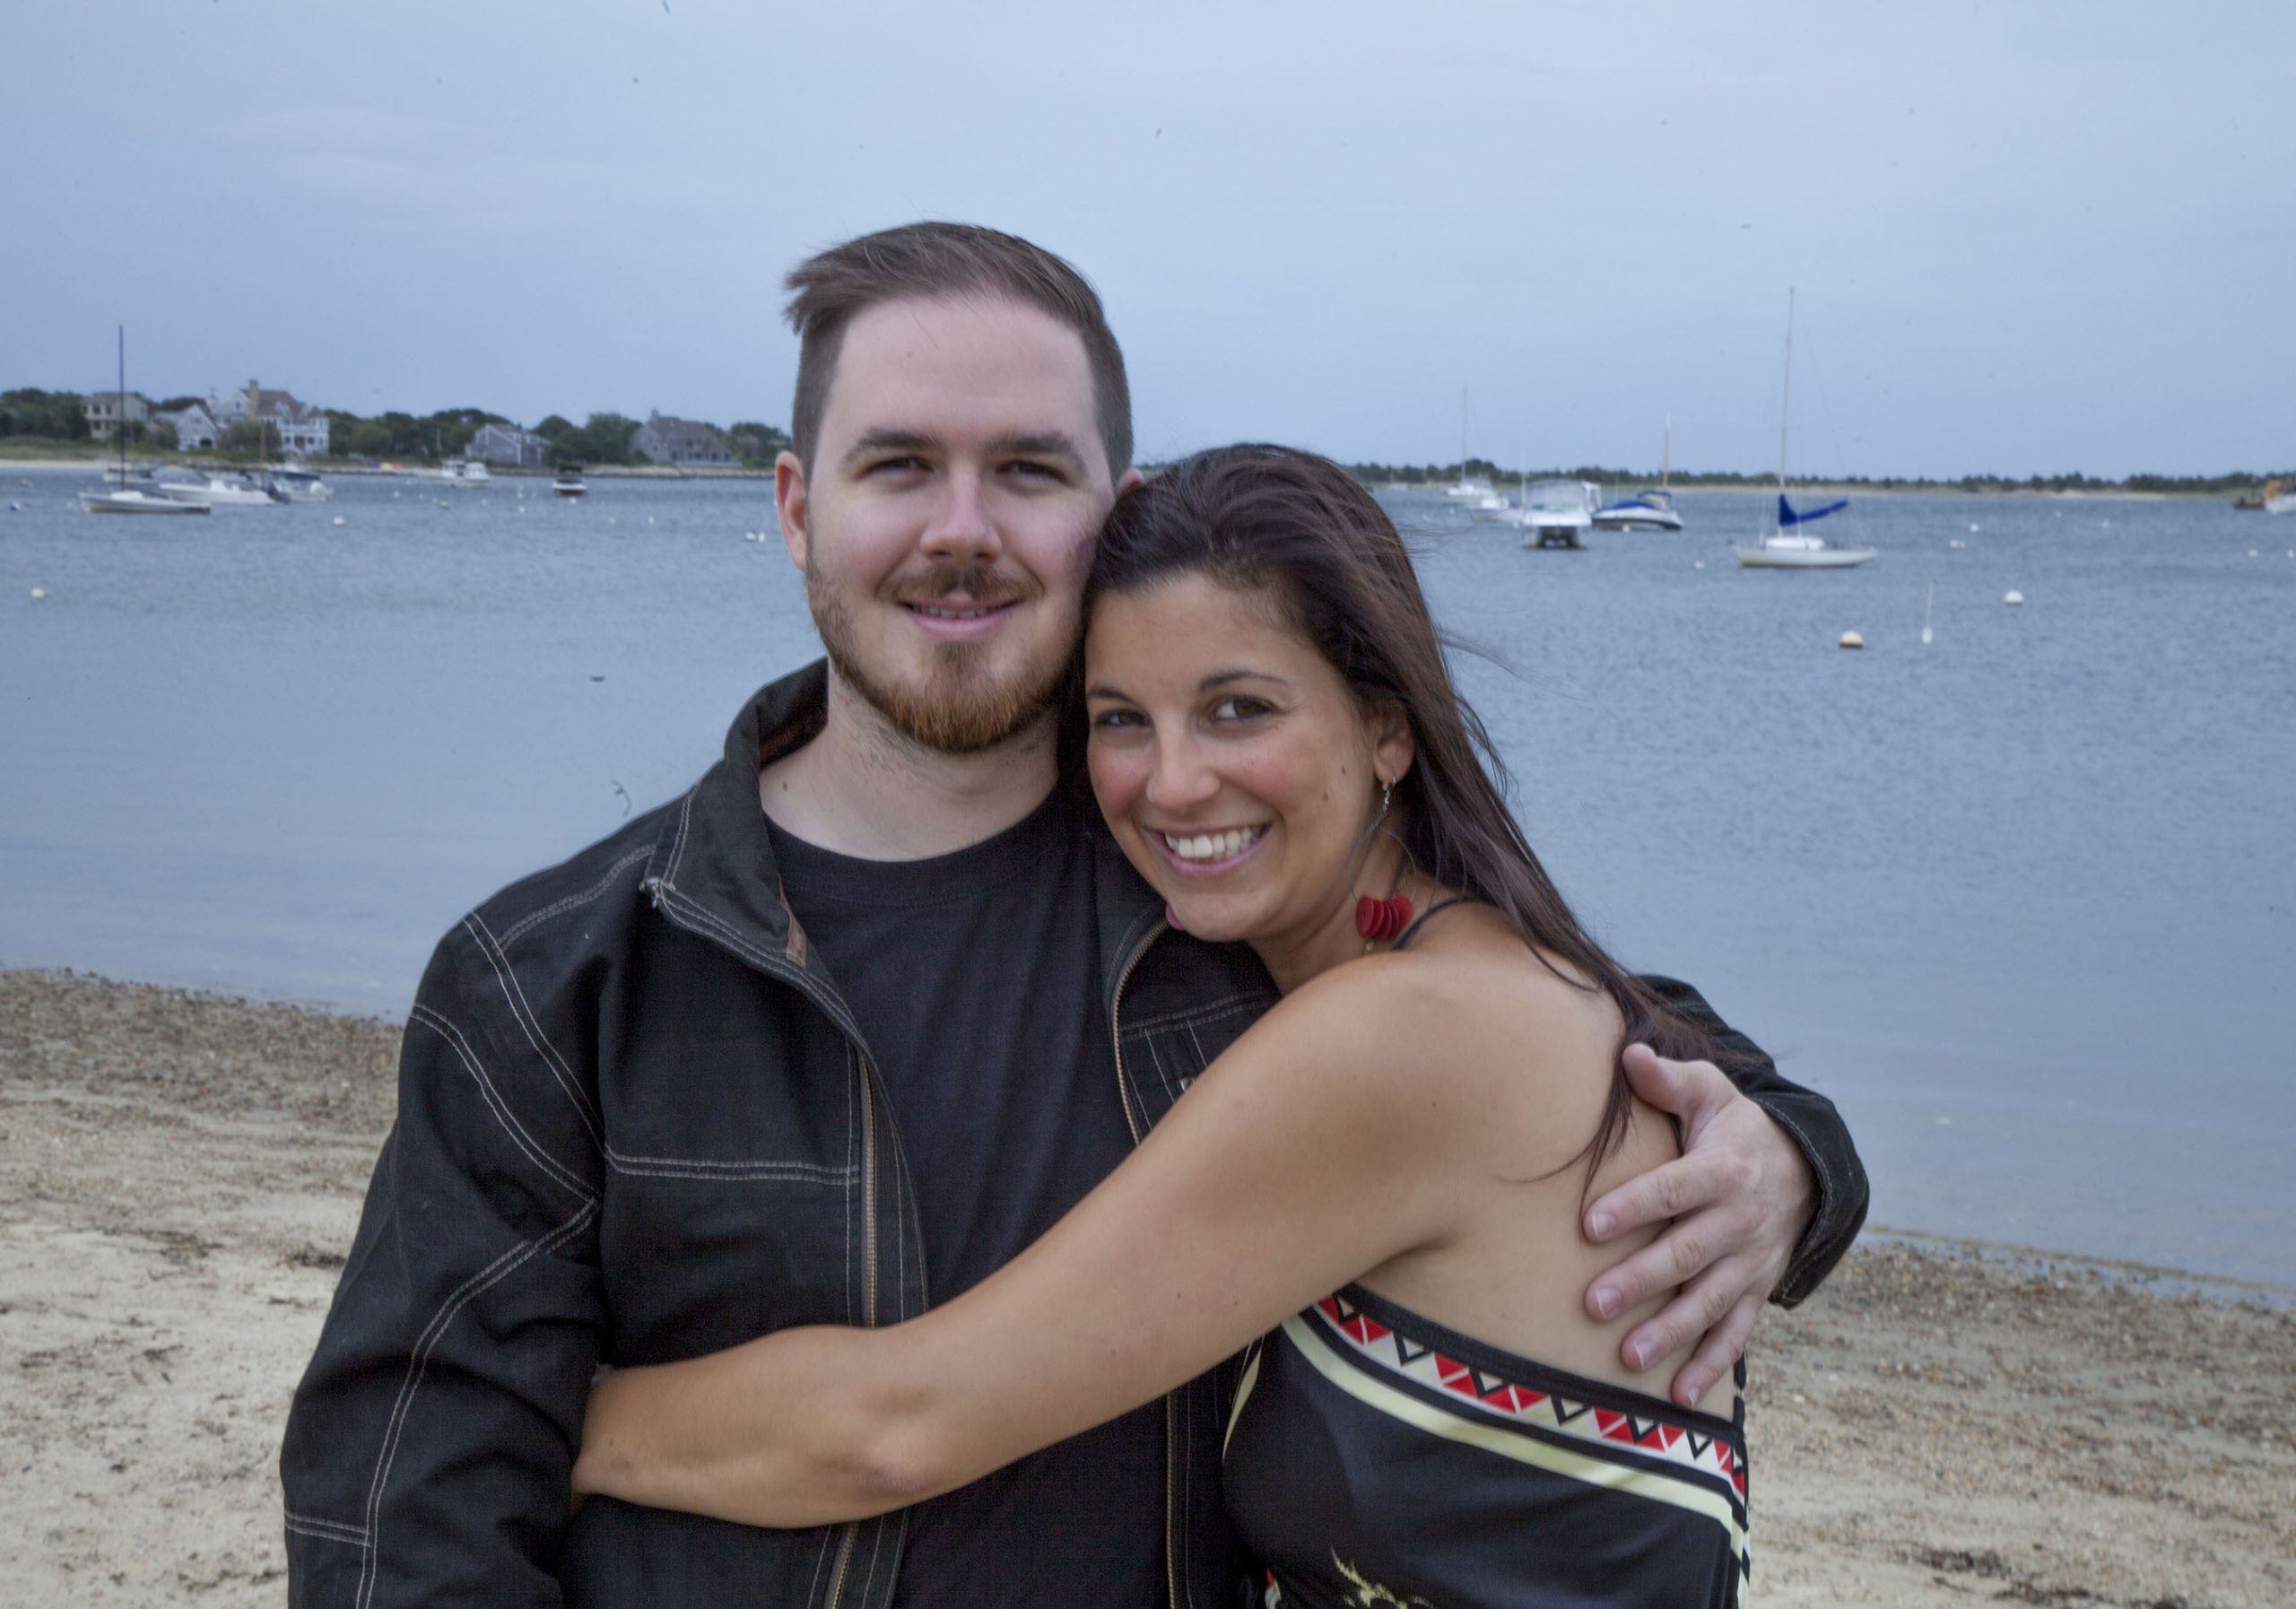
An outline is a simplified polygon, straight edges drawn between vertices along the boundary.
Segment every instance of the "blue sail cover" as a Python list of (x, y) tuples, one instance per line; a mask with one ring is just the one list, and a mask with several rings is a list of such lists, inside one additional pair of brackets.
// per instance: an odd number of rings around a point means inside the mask
[(1778, 503), (1778, 524), (1781, 529), (1815, 521), (1833, 514), (1847, 507), (1848, 500), (1843, 499), (1814, 509), (1797, 511), (1792, 507), (1784, 495), (1780, 494)]

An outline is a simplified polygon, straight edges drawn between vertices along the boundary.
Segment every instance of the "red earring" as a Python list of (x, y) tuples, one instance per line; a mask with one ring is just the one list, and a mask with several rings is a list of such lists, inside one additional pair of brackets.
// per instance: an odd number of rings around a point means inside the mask
[(1408, 927), (1413, 913), (1413, 903), (1407, 896), (1398, 895), (1381, 900), (1369, 895), (1360, 896), (1356, 909), (1355, 925), (1359, 935), (1368, 941), (1376, 942), (1395, 939)]

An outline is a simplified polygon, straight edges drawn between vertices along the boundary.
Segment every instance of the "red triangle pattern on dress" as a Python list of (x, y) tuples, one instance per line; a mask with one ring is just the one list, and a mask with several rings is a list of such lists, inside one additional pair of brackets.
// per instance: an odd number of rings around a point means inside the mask
[(1316, 1303), (1312, 1311), (1323, 1318), (1325, 1331), (1344, 1339), (1350, 1350), (1392, 1372), (1471, 1402), (1483, 1413), (1568, 1434), (1582, 1441), (1629, 1447), (1692, 1471), (1727, 1481), (1743, 1502), (1748, 1492), (1747, 1469), (1729, 1441), (1684, 1424), (1660, 1418), (1626, 1413), (1557, 1396), (1506, 1379), (1402, 1335), (1336, 1293)]

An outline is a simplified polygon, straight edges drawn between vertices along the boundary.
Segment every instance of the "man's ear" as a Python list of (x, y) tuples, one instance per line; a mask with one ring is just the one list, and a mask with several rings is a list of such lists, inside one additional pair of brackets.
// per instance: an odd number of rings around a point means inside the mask
[(801, 572), (806, 569), (810, 544), (809, 519), (809, 500), (804, 465), (796, 453), (785, 449), (777, 456), (775, 465), (775, 499), (781, 534), (788, 553)]
[(1135, 467), (1127, 467), (1117, 483), (1115, 488), (1116, 494), (1119, 497), (1135, 487), (1144, 483), (1144, 475)]

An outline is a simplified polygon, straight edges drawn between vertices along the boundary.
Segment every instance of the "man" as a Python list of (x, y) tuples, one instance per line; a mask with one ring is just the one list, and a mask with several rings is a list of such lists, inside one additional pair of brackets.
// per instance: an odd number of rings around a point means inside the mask
[[(441, 943), (409, 1018), (396, 1124), (283, 1452), (293, 1602), (875, 1605), (1232, 1604), (1239, 1574), (1220, 1513), (1216, 1454), (1229, 1382), (1218, 1376), (916, 1510), (816, 1531), (769, 1533), (597, 1500), (570, 1515), (566, 1482), (595, 1366), (689, 1357), (791, 1324), (892, 1322), (962, 1291), (1029, 1243), (1092, 1185), (1274, 997), (1254, 958), (1170, 932), (1063, 766), (1054, 705), (1074, 641), (1092, 532), (1133, 472), (1123, 361), (1093, 292), (1064, 262), (988, 230), (921, 224), (861, 239), (813, 258), (790, 277), (801, 352), (792, 438), (776, 470), (778, 512), (829, 658), (760, 692), (735, 723), (724, 759), (683, 798), (483, 905)], [(1830, 1104), (1762, 1071), (1745, 1076), (1759, 1106), (1701, 1065), (1645, 1068), (1648, 1094), (1685, 1119), (1686, 1157), (1592, 1204), (1596, 1238), (1672, 1215), (1668, 1233), (1596, 1283), (1589, 1306), (1606, 1314), (1680, 1284), (1682, 1296), (1627, 1339), (1630, 1361), (1673, 1358), (1705, 1332), (1675, 1390), (1692, 1396), (1734, 1361), (1763, 1298), (1810, 1289), (1855, 1234), (1866, 1196), (1854, 1151)]]

